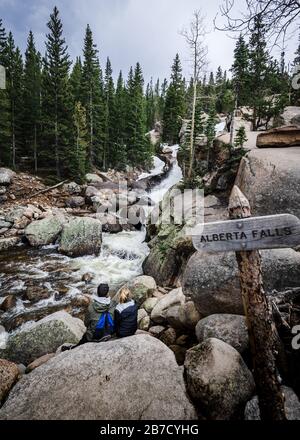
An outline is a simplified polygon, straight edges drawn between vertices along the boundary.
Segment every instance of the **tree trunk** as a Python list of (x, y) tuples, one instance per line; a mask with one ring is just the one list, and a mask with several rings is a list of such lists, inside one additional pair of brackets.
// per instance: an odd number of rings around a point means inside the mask
[(194, 142), (195, 122), (196, 103), (197, 99), (197, 82), (195, 77), (194, 76), (194, 80), (193, 101), (192, 116), (191, 127), (190, 148), (190, 160), (188, 174), (188, 178), (191, 179), (193, 170), (194, 154)]
[[(261, 263), (261, 257), (259, 251), (242, 251), (236, 253), (237, 260), (240, 274), (241, 290), (249, 335), (251, 353), (253, 362), (254, 376), (258, 394), (260, 411), (262, 420), (285, 420), (284, 398), (282, 393), (276, 371), (275, 350), (275, 334), (276, 330), (271, 311), (267, 301), (263, 286)], [(229, 206), (230, 219), (246, 218), (251, 217), (250, 204), (238, 187), (234, 186), (230, 199)]]

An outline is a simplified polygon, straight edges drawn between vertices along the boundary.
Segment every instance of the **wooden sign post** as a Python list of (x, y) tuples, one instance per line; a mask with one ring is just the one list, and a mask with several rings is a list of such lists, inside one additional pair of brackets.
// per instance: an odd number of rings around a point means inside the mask
[(300, 221), (294, 216), (286, 214), (283, 215), (251, 218), (251, 214), (249, 202), (237, 186), (234, 186), (229, 203), (229, 215), (232, 220), (228, 221), (205, 224), (201, 233), (193, 237), (193, 244), (197, 250), (213, 252), (236, 251), (236, 255), (240, 274), (241, 290), (245, 313), (247, 322), (254, 373), (262, 420), (285, 420), (284, 398), (280, 386), (276, 371), (275, 348), (275, 340), (276, 330), (271, 311), (264, 291), (261, 266), (261, 257), (258, 249), (278, 248), (295, 246), (300, 243)]

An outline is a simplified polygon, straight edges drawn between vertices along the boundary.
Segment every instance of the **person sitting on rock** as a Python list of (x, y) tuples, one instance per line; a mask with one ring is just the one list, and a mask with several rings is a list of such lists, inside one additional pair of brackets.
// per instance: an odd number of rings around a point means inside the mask
[(119, 303), (115, 309), (115, 329), (117, 337), (122, 338), (134, 335), (138, 329), (137, 320), (138, 308), (134, 301), (131, 297), (131, 293), (128, 288), (124, 287), (121, 291), (119, 297)]
[(110, 339), (114, 332), (114, 311), (116, 304), (113, 303), (108, 295), (109, 291), (109, 287), (108, 284), (100, 284), (97, 289), (97, 296), (93, 296), (93, 300), (89, 306), (84, 321), (87, 330), (78, 344), (73, 346), (63, 346), (61, 351), (72, 349), (89, 342), (104, 342)]

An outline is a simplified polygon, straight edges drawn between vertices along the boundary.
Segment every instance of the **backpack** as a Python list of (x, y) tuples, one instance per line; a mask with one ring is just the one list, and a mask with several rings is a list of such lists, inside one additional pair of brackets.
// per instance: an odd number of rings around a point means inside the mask
[(94, 335), (94, 340), (98, 340), (106, 336), (112, 335), (114, 332), (114, 321), (111, 315), (108, 311), (106, 311), (101, 314), (95, 328)]

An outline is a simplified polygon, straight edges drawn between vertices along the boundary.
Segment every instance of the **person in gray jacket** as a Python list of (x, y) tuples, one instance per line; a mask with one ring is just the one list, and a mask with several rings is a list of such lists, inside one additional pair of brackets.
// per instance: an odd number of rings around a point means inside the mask
[(86, 333), (83, 336), (79, 343), (73, 346), (63, 346), (61, 351), (72, 349), (89, 342), (102, 342), (110, 340), (115, 330), (114, 319), (114, 311), (117, 304), (114, 303), (108, 295), (109, 291), (109, 287), (108, 284), (100, 284), (97, 289), (97, 295), (93, 296), (93, 300), (89, 306), (86, 314), (84, 322), (87, 329)]

